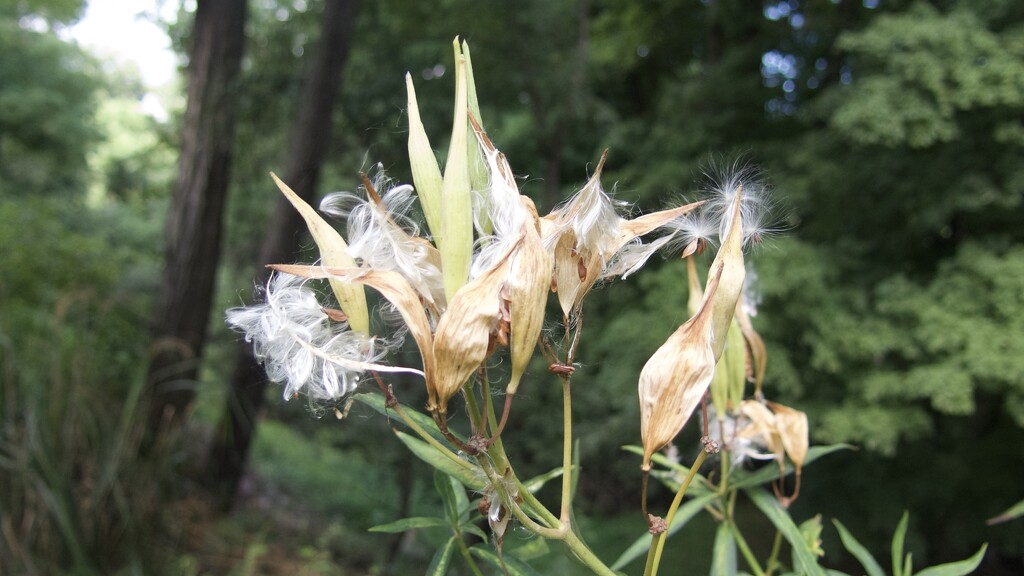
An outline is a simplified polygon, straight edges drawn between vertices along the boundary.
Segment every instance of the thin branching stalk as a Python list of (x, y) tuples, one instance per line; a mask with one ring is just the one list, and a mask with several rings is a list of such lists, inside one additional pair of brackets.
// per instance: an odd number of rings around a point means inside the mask
[(737, 544), (738, 548), (751, 569), (755, 576), (766, 576), (765, 572), (761, 568), (743, 536), (732, 518), (728, 518), (727, 524)]
[[(701, 450), (692, 465), (689, 472), (677, 493), (671, 505), (665, 520), (666, 532), (671, 526), (677, 511), (682, 502), (685, 493), (707, 456), (707, 451)], [(658, 570), (663, 549), (666, 538), (663, 537), (657, 540), (657, 546), (652, 540), (652, 547), (649, 554), (654, 553), (653, 561), (649, 572), (645, 572), (645, 576), (656, 576)]]

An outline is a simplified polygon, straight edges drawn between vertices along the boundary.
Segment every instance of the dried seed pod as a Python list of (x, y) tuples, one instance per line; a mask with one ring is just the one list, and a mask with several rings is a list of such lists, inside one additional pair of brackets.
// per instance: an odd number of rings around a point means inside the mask
[(500, 293), (510, 266), (510, 259), (506, 255), (499, 264), (467, 284), (455, 294), (437, 326), (433, 342), (434, 378), (427, 381), (428, 391), (433, 399), (428, 408), (441, 414), (446, 414), (448, 400), (458, 392), (486, 358), (490, 336), (497, 326), (500, 314)]
[(703, 304), (697, 314), (676, 330), (645, 364), (639, 379), (639, 394), (641, 413), (641, 430), (644, 453), (642, 470), (649, 470), (651, 457), (658, 450), (667, 444), (679, 433), (706, 392), (715, 372), (715, 359), (712, 347), (712, 301), (717, 291), (721, 273), (720, 269), (709, 284)]
[[(311, 234), (320, 251), (322, 265), (330, 267), (356, 268), (356, 264), (349, 252), (347, 244), (338, 232), (329, 224), (309, 205), (272, 172), (271, 176), (283, 194), (304, 219)], [(350, 327), (357, 332), (369, 333), (369, 316), (364, 290), (360, 285), (331, 279), (330, 284), (341, 307), (347, 316)]]
[(741, 294), (746, 274), (742, 249), (743, 239), (743, 224), (741, 214), (742, 187), (738, 187), (730, 211), (730, 221), (721, 246), (711, 267), (712, 271), (721, 268), (721, 280), (713, 301), (713, 348), (716, 361), (723, 353), (728, 335), (729, 328), (733, 321), (737, 302)]
[(763, 443), (781, 464), (784, 454), (784, 448), (777, 427), (775, 416), (762, 402), (751, 400), (741, 402), (740, 412), (751, 422), (737, 432), (737, 436), (759, 443)]
[(787, 454), (798, 472), (802, 469), (809, 447), (809, 425), (806, 413), (774, 402), (767, 402), (774, 414), (776, 427), (786, 454)]
[(511, 335), (510, 352), (512, 368), (510, 381), (507, 390), (507, 394), (515, 394), (521, 379), (531, 359), (542, 328), (549, 289), (552, 276), (552, 257), (543, 246), (535, 223), (529, 223), (524, 228), (523, 240), (514, 255), (507, 282), (510, 302), (511, 320)]

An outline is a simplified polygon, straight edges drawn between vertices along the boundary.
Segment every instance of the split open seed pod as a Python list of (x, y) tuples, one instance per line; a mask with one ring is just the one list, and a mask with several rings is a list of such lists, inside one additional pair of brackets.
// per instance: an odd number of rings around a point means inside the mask
[(774, 412), (776, 427), (786, 453), (793, 463), (798, 475), (805, 461), (809, 446), (809, 425), (806, 413), (774, 402), (768, 402), (768, 407)]
[(671, 442), (688, 420), (708, 389), (715, 371), (715, 360), (712, 345), (712, 300), (718, 288), (720, 270), (713, 276), (705, 294), (705, 298), (698, 313), (676, 330), (645, 364), (639, 379), (639, 395), (641, 414), (641, 431), (644, 454), (641, 468), (646, 471), (651, 467), (651, 458), (655, 452)]
[(739, 437), (748, 439), (765, 445), (781, 465), (784, 455), (784, 447), (778, 431), (775, 416), (762, 402), (751, 400), (741, 402), (740, 409), (741, 414), (751, 422), (736, 433)]
[(743, 237), (743, 226), (741, 208), (742, 187), (738, 187), (728, 215), (729, 222), (722, 244), (711, 266), (712, 271), (721, 266), (722, 272), (718, 290), (713, 301), (713, 347), (716, 360), (721, 357), (726, 345), (729, 329), (734, 320), (737, 301), (741, 295), (746, 274), (742, 249)]
[(446, 414), (448, 400), (460, 391), (470, 377), (480, 366), (486, 358), (491, 334), (497, 326), (501, 311), (500, 292), (506, 279), (511, 262), (507, 255), (500, 263), (466, 285), (455, 294), (438, 323), (434, 336), (433, 357), (435, 362), (434, 377), (427, 382), (428, 392), (432, 399), (427, 408), (440, 414)]
[[(510, 347), (511, 373), (510, 381), (506, 390), (508, 394), (515, 394), (524, 373), (533, 355), (543, 324), (548, 294), (552, 276), (552, 257), (544, 247), (540, 238), (535, 209), (532, 213), (533, 219), (524, 226), (523, 238), (519, 247), (514, 254), (507, 282), (508, 293), (510, 297), (511, 331)], [(524, 202), (530, 202), (529, 208), (533, 206), (527, 197)]]
[[(322, 265), (329, 267), (356, 268), (356, 263), (349, 252), (347, 243), (335, 229), (328, 223), (307, 203), (273, 173), (270, 175), (282, 193), (303, 218), (320, 252)], [(369, 334), (369, 316), (364, 289), (357, 284), (331, 279), (330, 284), (340, 306), (348, 318), (349, 325), (353, 330)]]

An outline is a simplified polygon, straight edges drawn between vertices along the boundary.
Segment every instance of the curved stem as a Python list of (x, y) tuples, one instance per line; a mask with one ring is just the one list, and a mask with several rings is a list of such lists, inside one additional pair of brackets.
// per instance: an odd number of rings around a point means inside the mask
[(564, 541), (567, 547), (571, 550), (578, 560), (596, 574), (603, 576), (616, 576), (616, 573), (604, 564), (579, 538), (572, 530), (567, 530), (564, 537)]
[(467, 563), (474, 576), (483, 576), (465, 543), (460, 534), (457, 538), (460, 551)]
[(440, 442), (423, 428), (417, 422), (407, 415), (400, 405), (396, 404), (390, 408), (395, 411), (407, 426), (415, 432), (425, 441), (458, 465), (468, 470), (473, 470), (474, 468), (470, 463), (460, 458), (447, 447)]
[(770, 576), (774, 570), (778, 565), (777, 559), (781, 547), (782, 535), (781, 531), (777, 530), (776, 532), (772, 548), (769, 558), (766, 564), (765, 572), (766, 576)]
[[(665, 521), (667, 531), (671, 526), (677, 511), (682, 501), (688, 487), (696, 475), (698, 470), (703, 463), (707, 456), (707, 451), (701, 450), (690, 469), (688, 474), (676, 495), (671, 505)], [(658, 570), (661, 556), (667, 537), (664, 536), (658, 540), (655, 547), (653, 541), (651, 550), (654, 554), (653, 565), (649, 576), (655, 576)]]
[(728, 518), (727, 524), (736, 542), (739, 549), (755, 576), (766, 576), (764, 571), (760, 567), (756, 559), (732, 518)]

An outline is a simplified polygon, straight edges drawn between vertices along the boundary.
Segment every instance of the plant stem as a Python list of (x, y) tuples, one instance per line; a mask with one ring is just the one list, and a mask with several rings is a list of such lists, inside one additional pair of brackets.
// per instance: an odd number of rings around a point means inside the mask
[[(701, 450), (692, 465), (688, 474), (676, 495), (671, 505), (665, 520), (666, 532), (671, 526), (675, 515), (682, 502), (685, 493), (707, 456), (706, 450)], [(659, 566), (664, 544), (668, 537), (663, 537), (658, 540), (656, 546), (653, 541), (651, 551), (654, 555), (649, 576), (656, 576)], [(647, 572), (644, 576), (648, 576)]]
[(568, 526), (571, 520), (572, 480), (572, 452), (573, 448), (572, 427), (571, 394), (570, 386), (571, 376), (565, 374), (562, 378), (563, 384), (563, 462), (562, 485), (560, 520), (562, 524)]
[(773, 546), (765, 569), (766, 576), (770, 576), (776, 567), (778, 566), (777, 559), (781, 546), (782, 534), (780, 530), (776, 530)]
[(460, 458), (447, 447), (441, 443), (424, 429), (414, 420), (408, 416), (399, 404), (389, 407), (395, 411), (407, 426), (419, 435), (422, 439), (435, 448), (451, 460), (467, 470), (474, 470), (473, 465)]
[(461, 554), (465, 559), (470, 569), (475, 576), (483, 576), (482, 572), (480, 571), (472, 557), (460, 533), (457, 538)]
[(728, 518), (727, 524), (735, 539), (738, 547), (755, 576), (766, 576), (765, 572), (761, 569), (756, 559), (732, 518)]
[(579, 538), (572, 530), (566, 530), (563, 540), (579, 561), (591, 570), (595, 574), (603, 576), (616, 576), (616, 573), (604, 564)]

